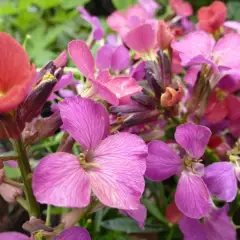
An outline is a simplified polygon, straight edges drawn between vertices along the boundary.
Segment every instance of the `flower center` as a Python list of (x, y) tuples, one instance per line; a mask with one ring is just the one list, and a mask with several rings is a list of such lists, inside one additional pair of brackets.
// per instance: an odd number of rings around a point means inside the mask
[(96, 162), (92, 161), (91, 157), (91, 153), (87, 152), (89, 153), (84, 154), (84, 153), (79, 154), (78, 158), (79, 158), (80, 163), (82, 167), (82, 168), (86, 169), (93, 168), (99, 168), (99, 166)]

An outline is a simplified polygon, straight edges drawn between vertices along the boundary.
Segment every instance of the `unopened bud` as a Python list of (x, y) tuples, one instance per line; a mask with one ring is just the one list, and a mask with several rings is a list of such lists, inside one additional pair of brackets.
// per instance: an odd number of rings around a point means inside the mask
[(169, 27), (167, 23), (162, 20), (160, 20), (158, 24), (157, 40), (159, 48), (162, 50), (168, 49), (169, 48), (174, 37), (174, 36)]
[(164, 93), (164, 94), (161, 95), (161, 105), (164, 107), (172, 107), (174, 106), (182, 99), (183, 95), (183, 90), (181, 86), (179, 84), (179, 90), (176, 90), (170, 87), (167, 87)]

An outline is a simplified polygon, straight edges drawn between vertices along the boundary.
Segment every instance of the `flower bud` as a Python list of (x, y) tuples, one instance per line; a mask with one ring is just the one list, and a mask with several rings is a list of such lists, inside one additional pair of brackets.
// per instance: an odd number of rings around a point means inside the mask
[(183, 215), (179, 210), (176, 205), (174, 201), (169, 204), (168, 205), (166, 209), (166, 219), (167, 219), (169, 223), (174, 223), (174, 224), (179, 222), (181, 219)]
[(6, 202), (12, 203), (16, 201), (17, 197), (21, 196), (23, 193), (22, 189), (19, 188), (5, 183), (2, 183), (0, 186), (0, 194)]
[(164, 107), (172, 107), (174, 106), (182, 99), (183, 95), (183, 90), (181, 86), (179, 84), (179, 89), (178, 91), (170, 87), (167, 87), (164, 93), (164, 94), (161, 95), (161, 105)]
[(171, 31), (167, 23), (162, 20), (160, 20), (158, 24), (157, 39), (158, 45), (161, 50), (164, 50), (169, 48), (174, 37), (174, 36)]

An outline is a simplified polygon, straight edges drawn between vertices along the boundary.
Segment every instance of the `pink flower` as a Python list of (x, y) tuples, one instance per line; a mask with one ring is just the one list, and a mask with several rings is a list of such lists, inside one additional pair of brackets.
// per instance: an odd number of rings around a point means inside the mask
[(201, 7), (198, 11), (197, 16), (199, 23), (198, 21), (198, 25), (199, 29), (201, 29), (210, 33), (213, 33), (221, 27), (225, 21), (227, 16), (227, 8), (225, 4), (221, 1), (214, 1), (211, 5), (203, 7)]
[(132, 77), (126, 76), (111, 77), (108, 71), (101, 71), (95, 79), (94, 75), (95, 71), (95, 62), (90, 50), (84, 42), (80, 40), (74, 40), (70, 42), (68, 47), (69, 53), (73, 61), (80, 71), (88, 80), (91, 84), (91, 89), (84, 95), (87, 97), (94, 97), (99, 96), (111, 104), (116, 105), (120, 104), (128, 99), (130, 100), (130, 97), (132, 94), (140, 92), (142, 89)]
[(182, 0), (170, 0), (170, 5), (172, 9), (177, 15), (182, 16), (186, 16), (184, 17), (191, 16), (193, 14), (193, 10), (191, 4), (187, 2), (185, 2)]
[(70, 134), (81, 146), (83, 150), (79, 156), (75, 156), (69, 153), (59, 152), (44, 157), (36, 168), (33, 175), (33, 188), (35, 196), (40, 203), (46, 203), (58, 206), (66, 207), (79, 208), (87, 206), (90, 202), (91, 190), (103, 204), (110, 207), (121, 209), (133, 210), (139, 207), (141, 196), (144, 190), (144, 175), (146, 166), (145, 157), (146, 159), (147, 149), (143, 140), (135, 135), (127, 133), (120, 133), (108, 136), (110, 127), (108, 114), (102, 104), (95, 103), (93, 100), (81, 98), (76, 96), (64, 100), (64, 101), (58, 105), (63, 123), (62, 128)]
[(183, 158), (181, 158), (165, 143), (161, 141), (153, 141), (148, 144), (148, 152), (146, 176), (154, 181), (162, 181), (176, 174), (180, 173), (180, 177), (178, 183), (175, 195), (175, 202), (179, 210), (185, 215), (191, 218), (201, 218), (207, 215), (212, 206), (212, 201), (208, 190), (202, 178), (204, 167), (199, 161), (204, 152), (211, 135), (211, 131), (206, 127), (190, 123), (186, 123), (177, 127), (175, 134), (175, 141), (185, 150), (185, 154)]

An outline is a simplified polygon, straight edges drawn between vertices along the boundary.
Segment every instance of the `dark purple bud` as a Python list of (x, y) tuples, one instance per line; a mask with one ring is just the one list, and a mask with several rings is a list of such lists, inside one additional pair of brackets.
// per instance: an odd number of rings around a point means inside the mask
[(140, 112), (144, 112), (148, 110), (147, 108), (138, 104), (134, 105), (128, 105), (112, 106), (110, 108), (110, 113), (115, 114), (121, 114), (119, 115), (123, 114), (130, 113)]
[(10, 138), (14, 139), (18, 138), (21, 132), (20, 129), (19, 122), (16, 122), (15, 117), (15, 115), (13, 115), (6, 113), (8, 114), (1, 114), (0, 117), (0, 139), (6, 139)]
[(157, 120), (160, 115), (160, 112), (157, 110), (151, 110), (153, 111), (149, 111), (138, 113), (133, 114), (124, 120), (122, 126), (123, 129), (126, 128), (140, 124), (142, 124)]
[(69, 134), (65, 133), (62, 138), (61, 141), (60, 145), (59, 146), (57, 151), (60, 152), (66, 152), (71, 153), (72, 151), (73, 145), (75, 141), (74, 140)]
[(133, 100), (146, 107), (149, 109), (149, 108), (151, 109), (155, 109), (156, 102), (155, 101), (151, 96), (148, 96), (142, 93), (137, 93), (139, 94), (136, 94), (130, 97), (133, 99)]
[(23, 227), (23, 229), (31, 233), (36, 232), (42, 230), (46, 231), (47, 232), (53, 232), (53, 229), (49, 227), (46, 226), (43, 220), (35, 218), (36, 217), (32, 217), (29, 221), (25, 222), (22, 227)]
[(38, 74), (37, 73), (36, 82), (35, 80), (36, 84), (37, 84), (42, 81), (42, 79), (46, 73), (54, 74), (55, 70), (56, 70), (56, 66), (54, 65), (53, 61), (51, 61), (48, 63), (43, 67), (42, 68)]

